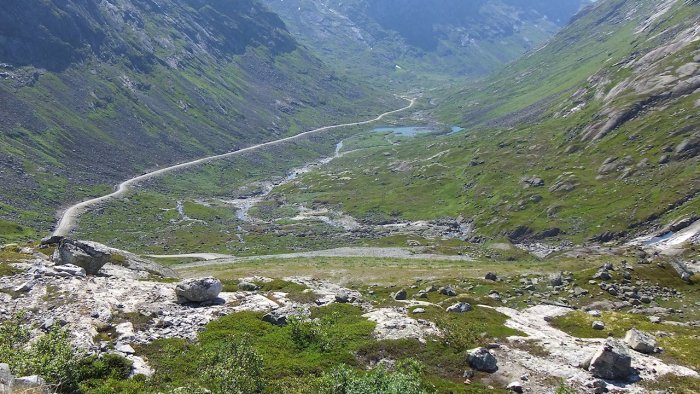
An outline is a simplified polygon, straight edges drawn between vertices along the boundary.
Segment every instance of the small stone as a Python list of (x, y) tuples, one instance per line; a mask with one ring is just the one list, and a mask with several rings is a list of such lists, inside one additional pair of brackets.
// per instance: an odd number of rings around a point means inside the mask
[(412, 313), (417, 314), (425, 313), (427, 311), (423, 308), (417, 308), (413, 310)]
[(574, 292), (574, 296), (579, 297), (581, 297), (589, 294), (589, 291), (580, 287), (576, 287), (573, 291)]
[(509, 384), (508, 383), (507, 389), (513, 392), (520, 394), (522, 394), (524, 391), (523, 387), (521, 383), (516, 381)]
[(485, 275), (485, 279), (488, 280), (493, 281), (497, 281), (498, 279), (498, 277), (495, 273), (491, 272), (490, 272)]
[(601, 321), (594, 321), (592, 324), (592, 329), (598, 330), (602, 330), (605, 329), (605, 324)]
[(450, 286), (446, 286), (439, 289), (439, 293), (446, 296), (452, 297), (457, 296), (457, 292)]

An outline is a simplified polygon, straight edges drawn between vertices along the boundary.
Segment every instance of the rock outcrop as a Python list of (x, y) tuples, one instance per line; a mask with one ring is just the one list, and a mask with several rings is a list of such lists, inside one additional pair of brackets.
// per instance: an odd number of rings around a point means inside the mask
[(71, 265), (83, 268), (88, 275), (95, 275), (101, 270), (103, 266), (110, 262), (112, 257), (111, 253), (107, 250), (99, 246), (93, 245), (80, 241), (76, 241), (68, 239), (64, 239), (60, 241), (53, 255), (53, 260), (56, 265)]

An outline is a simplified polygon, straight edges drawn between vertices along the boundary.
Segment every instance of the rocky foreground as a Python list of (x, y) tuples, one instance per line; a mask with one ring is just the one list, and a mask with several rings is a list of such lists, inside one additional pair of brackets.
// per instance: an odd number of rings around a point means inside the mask
[[(568, 300), (585, 299), (591, 290), (578, 286), (572, 273), (559, 273), (543, 277), (503, 278), (491, 272), (482, 280), (510, 290), (492, 290), (484, 299), (494, 301), (491, 306), (469, 303), (462, 298), (474, 287), (452, 285), (419, 287), (391, 290), (389, 302), (378, 303), (369, 299), (379, 288), (365, 292), (310, 278), (290, 277), (283, 280), (305, 287), (306, 302), (295, 301), (282, 291), (262, 291), (260, 285), (273, 280), (259, 277), (241, 278), (232, 285), (213, 278), (176, 279), (176, 272), (129, 253), (91, 242), (56, 239), (47, 242), (58, 242), (51, 256), (40, 252), (48, 250), (6, 246), (22, 256), (11, 264), (17, 273), (0, 278), (0, 321), (7, 320), (21, 312), (34, 328), (32, 334), (36, 338), (57, 325), (69, 330), (74, 345), (93, 354), (117, 353), (133, 362), (132, 375), (150, 375), (154, 372), (147, 360), (134, 349), (162, 338), (181, 338), (194, 341), (207, 324), (223, 316), (248, 311), (264, 313), (263, 320), (274, 325), (286, 325), (289, 319), (309, 319), (311, 308), (336, 303), (354, 304), (363, 309), (365, 319), (375, 323), (374, 336), (376, 340), (418, 339), (422, 344), (447, 335), (426, 310), (434, 307), (446, 314), (471, 314), (476, 308), (494, 310), (508, 317), (504, 325), (523, 334), (502, 338), (464, 353), (465, 385), (477, 380), (515, 392), (551, 392), (560, 379), (580, 392), (603, 393), (608, 391), (638, 393), (648, 392), (645, 385), (667, 375), (700, 378), (695, 369), (661, 360), (663, 350), (656, 339), (674, 334), (665, 331), (670, 325), (698, 329), (698, 322), (675, 322), (672, 317), (680, 311), (658, 306), (655, 300), (683, 298), (677, 290), (658, 286), (639, 286), (632, 281), (633, 266), (604, 264), (587, 282), (616, 297), (618, 301), (593, 302), (584, 308), (588, 316), (596, 318), (604, 311), (633, 307), (636, 314), (646, 316), (660, 328), (654, 333), (630, 329), (623, 338), (579, 338), (554, 327), (550, 322), (579, 308)], [(0, 392), (14, 382), (15, 387), (42, 383), (39, 377), (17, 379), (0, 363)], [(524, 294), (531, 305), (521, 310), (499, 305)], [(606, 323), (594, 320), (592, 329), (603, 330)], [(688, 267), (684, 280), (690, 281), (693, 273)], [(534, 290), (544, 284), (549, 293)]]

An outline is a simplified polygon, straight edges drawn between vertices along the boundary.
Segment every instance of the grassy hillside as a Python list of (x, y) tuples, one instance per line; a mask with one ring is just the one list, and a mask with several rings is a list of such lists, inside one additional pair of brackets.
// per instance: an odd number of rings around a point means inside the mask
[(431, 92), (436, 107), (429, 112), (445, 123), (463, 126), (468, 130), (451, 136), (426, 136), (398, 141), (380, 141), (371, 148), (343, 158), (279, 192), (289, 203), (335, 207), (363, 221), (428, 220), (460, 216), (474, 223), (477, 236), (497, 237), (505, 234), (513, 240), (555, 238), (581, 241), (610, 232), (604, 239), (665, 224), (681, 216), (700, 212), (699, 144), (700, 140), (699, 89), (700, 49), (697, 30), (700, 7), (697, 2), (670, 1), (666, 2), (610, 0), (597, 3), (554, 38), (545, 48), (515, 63), (496, 75), (457, 92)]
[[(115, 4), (76, 1), (62, 2), (52, 1), (10, 2), (0, 18), (0, 101), (4, 102), (0, 109), (0, 219), (45, 231), (51, 226), (56, 209), (67, 203), (103, 193), (120, 180), (154, 168), (205, 155), (233, 150), (254, 142), (275, 139), (312, 128), (398, 105), (400, 101), (386, 95), (339, 77), (292, 38), (279, 18), (254, 1), (223, 2), (204, 0), (153, 2), (136, 0)], [(23, 229), (2, 234), (3, 238), (22, 237), (30, 230)]]

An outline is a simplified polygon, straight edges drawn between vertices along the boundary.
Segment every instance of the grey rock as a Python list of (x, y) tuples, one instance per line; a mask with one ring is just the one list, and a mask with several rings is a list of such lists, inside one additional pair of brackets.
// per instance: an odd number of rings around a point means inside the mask
[(350, 292), (349, 292), (345, 290), (342, 290), (335, 294), (335, 301), (339, 303), (351, 303), (355, 301), (355, 299)]
[(61, 273), (61, 272), (69, 274), (70, 276), (79, 277), (85, 277), (86, 275), (86, 271), (84, 268), (71, 264), (68, 264), (64, 265), (59, 265), (55, 267), (55, 271)]
[(287, 324), (288, 315), (284, 311), (278, 310), (273, 310), (263, 316), (262, 320), (271, 324), (278, 326), (283, 326)]
[(447, 308), (447, 312), (456, 313), (463, 313), (468, 312), (472, 310), (472, 308), (471, 304), (465, 302), (461, 302), (456, 304), (455, 304)]
[(586, 387), (593, 389), (593, 393), (598, 394), (602, 394), (608, 392), (607, 385), (607, 384), (604, 380), (598, 379), (596, 379), (586, 383)]
[(23, 293), (28, 292), (32, 290), (35, 284), (34, 281), (27, 281), (14, 288), (13, 291), (16, 293)]
[(521, 179), (521, 181), (526, 188), (531, 187), (542, 187), (545, 185), (545, 181), (541, 178), (536, 176), (531, 176), (533, 177), (528, 177)]
[(605, 324), (603, 322), (599, 321), (594, 321), (592, 324), (592, 328), (596, 330), (602, 330), (605, 328)]
[(439, 293), (447, 296), (452, 297), (457, 296), (457, 292), (450, 286), (446, 286), (439, 289)]
[(624, 339), (630, 348), (634, 350), (642, 353), (649, 354), (654, 352), (656, 348), (656, 339), (652, 335), (645, 332), (640, 331), (636, 329), (630, 329), (626, 334)]
[(208, 278), (192, 279), (187, 279), (182, 281), (177, 285), (175, 290), (178, 303), (196, 302), (198, 303), (216, 300), (223, 287), (221, 281), (215, 278), (207, 277)]
[(483, 347), (470, 350), (467, 355), (467, 361), (470, 367), (478, 371), (492, 373), (498, 371), (497, 360), (490, 351)]
[(589, 291), (580, 287), (577, 287), (573, 289), (574, 296), (579, 297), (581, 297), (589, 294)]
[(11, 393), (14, 381), (14, 377), (10, 370), (9, 365), (1, 362), (0, 367), (0, 393)]
[(81, 241), (76, 241), (68, 239), (63, 239), (59, 244), (53, 255), (53, 261), (57, 266), (70, 264), (75, 266), (82, 267), (90, 275), (96, 275), (105, 264), (109, 263), (112, 257), (111, 253), (104, 248), (96, 247)]
[(650, 322), (656, 324), (660, 324), (662, 322), (662, 318), (658, 316), (650, 316), (649, 319)]
[(494, 273), (492, 272), (490, 272), (486, 274), (485, 277), (486, 280), (496, 281), (498, 280), (498, 276)]
[(592, 357), (588, 369), (594, 377), (611, 380), (619, 380), (624, 381), (628, 380), (635, 372), (631, 366), (632, 358), (623, 344), (618, 341), (610, 338)]
[(115, 350), (120, 353), (131, 355), (135, 353), (135, 350), (128, 344), (127, 344), (119, 342), (115, 345)]
[(687, 283), (692, 283), (692, 277), (694, 276), (694, 272), (689, 269), (686, 264), (680, 261), (671, 261), (671, 266), (677, 273), (682, 280)]
[(593, 279), (597, 279), (606, 281), (612, 279), (612, 277), (608, 270), (600, 270), (591, 278)]
[(563, 280), (563, 276), (561, 272), (551, 274), (549, 278), (550, 285), (554, 287), (562, 286), (564, 281)]
[(415, 308), (412, 312), (412, 313), (417, 314), (425, 313), (427, 311), (423, 308)]
[(521, 383), (517, 381), (516, 381), (507, 385), (507, 389), (510, 391), (520, 394), (524, 393), (524, 389)]
[(50, 393), (48, 386), (44, 379), (37, 375), (36, 375), (22, 377), (16, 378), (15, 377), (13, 387), (14, 391), (19, 393), (28, 392), (35, 393), (39, 392), (47, 394)]
[(407, 298), (407, 293), (405, 289), (401, 289), (393, 295), (393, 298), (396, 300), (406, 300)]
[(48, 236), (41, 239), (41, 245), (56, 245), (60, 243), (65, 237), (64, 236), (54, 235), (50, 235), (52, 236)]
[(245, 281), (242, 281), (238, 283), (237, 288), (241, 291), (256, 291), (260, 289), (261, 288), (257, 285), (253, 283)]

